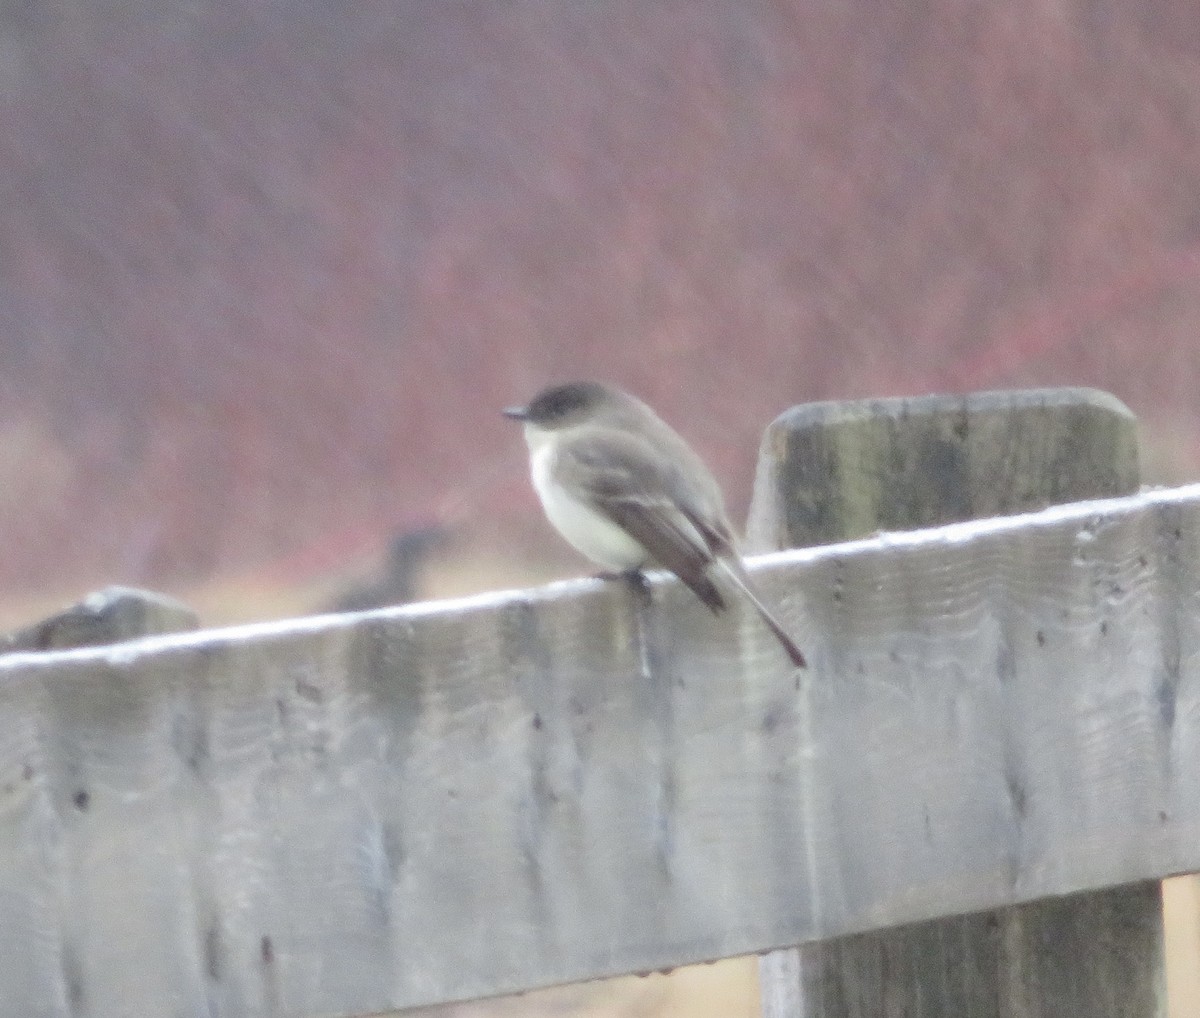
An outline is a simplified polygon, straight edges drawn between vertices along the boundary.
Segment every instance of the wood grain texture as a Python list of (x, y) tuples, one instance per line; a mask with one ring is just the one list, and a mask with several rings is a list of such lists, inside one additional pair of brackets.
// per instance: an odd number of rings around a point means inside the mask
[[(852, 539), (877, 530), (900, 529), (1038, 509), (1058, 503), (1136, 492), (1139, 474), (1136, 422), (1129, 410), (1109, 394), (1087, 389), (1050, 389), (808, 405), (786, 412), (764, 434), (750, 528), (760, 549)], [(1160, 1014), (1163, 1005), (1164, 961), (1161, 908), (1157, 883), (1073, 897), (1066, 917), (1058, 901), (1039, 901), (987, 914), (946, 919), (844, 940), (826, 941), (763, 955), (760, 964), (763, 1018), (872, 1018), (877, 1015), (994, 1015), (1000, 1018), (1086, 1014), (1094, 1018)], [(1098, 955), (1122, 959), (1115, 967), (1098, 964)], [(997, 943), (996, 929), (1022, 931)]]
[(1163, 933), (1158, 885), (1142, 884), (1041, 901), (1035, 904), (963, 916), (826, 942), (813, 951), (777, 952), (782, 958), (795, 957), (809, 971), (792, 975), (792, 986), (804, 986), (805, 1014), (880, 1018), (1053, 1018), (1068, 1015), (1146, 1018), (1162, 1003), (1161, 970), (1146, 964), (1146, 952), (1128, 950), (1131, 944), (1156, 945), (1161, 953)]
[(29, 1015), (343, 1014), (446, 1001), (741, 954), (1200, 868), (1200, 488), (1193, 487), (786, 554), (760, 564), (759, 579), (812, 655), (813, 667), (798, 677), (751, 615), (714, 619), (683, 589), (659, 576), (640, 618), (624, 584), (583, 581), (470, 601), (147, 640), (100, 649), (4, 657), (0, 672), (0, 999)]
[(1095, 389), (1060, 388), (987, 392), (961, 396), (935, 396), (805, 404), (788, 410), (767, 428), (760, 450), (753, 506), (747, 530), (747, 547), (761, 552), (847, 540), (879, 531), (903, 530), (1035, 510), (1071, 501), (1133, 493), (1140, 483), (1136, 419), (1116, 397)]

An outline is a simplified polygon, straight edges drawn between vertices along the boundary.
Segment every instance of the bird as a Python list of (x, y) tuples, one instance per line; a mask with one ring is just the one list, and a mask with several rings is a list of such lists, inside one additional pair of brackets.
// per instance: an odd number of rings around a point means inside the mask
[(748, 600), (796, 667), (807, 667), (804, 654), (754, 590), (735, 541), (720, 487), (705, 464), (686, 442), (645, 403), (621, 389), (596, 381), (578, 381), (546, 387), (525, 405), (505, 408), (502, 414), (523, 424), (533, 484), (548, 519), (568, 543), (604, 570), (639, 575), (646, 566), (658, 565), (676, 575), (715, 615), (727, 610), (730, 588)]

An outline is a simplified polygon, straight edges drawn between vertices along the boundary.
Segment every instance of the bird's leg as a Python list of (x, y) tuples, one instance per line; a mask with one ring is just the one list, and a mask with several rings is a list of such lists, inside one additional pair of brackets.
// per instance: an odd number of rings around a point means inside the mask
[(634, 592), (639, 609), (651, 607), (650, 587), (643, 572), (638, 567), (625, 570), (619, 571), (604, 571), (594, 574), (594, 578), (606, 581), (625, 581)]
[(633, 595), (633, 611), (636, 628), (638, 653), (643, 677), (649, 679), (653, 673), (651, 661), (649, 616), (653, 603), (650, 585), (641, 569), (637, 567), (620, 571), (604, 571), (594, 574), (594, 578), (609, 581), (622, 581), (627, 584)]
[(650, 586), (642, 570), (634, 568), (620, 573), (618, 577), (627, 583), (633, 595), (634, 611), (638, 634), (638, 646), (642, 677), (650, 681), (654, 673), (652, 642), (650, 619), (653, 604)]

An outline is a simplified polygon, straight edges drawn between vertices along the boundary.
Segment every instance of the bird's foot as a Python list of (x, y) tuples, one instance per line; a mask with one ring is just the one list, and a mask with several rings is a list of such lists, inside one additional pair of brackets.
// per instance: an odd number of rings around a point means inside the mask
[(644, 574), (640, 569), (635, 568), (621, 571), (603, 571), (595, 574), (595, 578), (607, 581), (621, 581), (628, 584), (640, 603), (648, 604), (650, 600), (650, 586)]
[(605, 570), (594, 574), (594, 578), (607, 581), (623, 580), (637, 586), (646, 586), (647, 582), (643, 573), (639, 568), (624, 570)]

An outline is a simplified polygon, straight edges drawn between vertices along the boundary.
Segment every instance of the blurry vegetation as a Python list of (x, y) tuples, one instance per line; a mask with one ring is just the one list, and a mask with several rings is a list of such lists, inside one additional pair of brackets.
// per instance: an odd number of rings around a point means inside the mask
[[(455, 533), (441, 560), (463, 575), (475, 550), (487, 553), (479, 584), (582, 569), (546, 538), (527, 489), (516, 436), (495, 411), (555, 377), (606, 376), (642, 393), (696, 441), (725, 482), (736, 512), (746, 507), (760, 430), (777, 411), (802, 400), (1046, 384), (1094, 384), (1114, 391), (1147, 421), (1148, 476), (1177, 481), (1196, 471), (1200, 316), (1200, 46), (1190, 5), (1068, 2), (986, 6), (838, 3), (504, 4), (197, 7), (182, 0), (125, 0), (88, 7), (12, 4), (0, 16), (0, 424), (0, 602), (18, 604), (116, 581), (184, 593), (245, 587), (250, 616), (317, 607), (355, 567), (369, 573), (385, 559), (388, 534), (435, 524)], [(329, 584), (298, 566), (321, 558)]]

